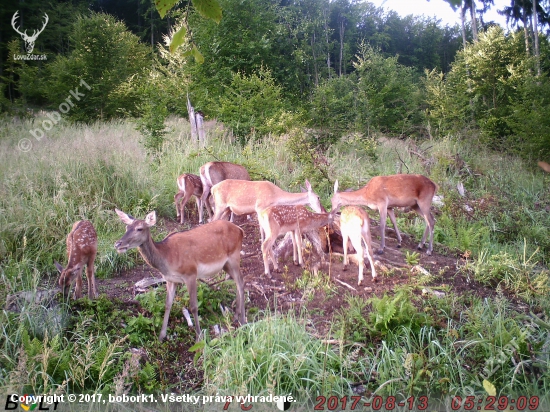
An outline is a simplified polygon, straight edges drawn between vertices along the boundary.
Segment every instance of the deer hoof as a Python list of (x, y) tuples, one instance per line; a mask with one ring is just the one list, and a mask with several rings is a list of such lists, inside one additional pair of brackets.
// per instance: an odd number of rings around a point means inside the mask
[(401, 244), (397, 244), (397, 248), (401, 248)]
[(384, 254), (384, 250), (383, 249), (379, 249), (374, 252), (379, 255), (380, 255)]
[(375, 276), (375, 278), (373, 278), (373, 282), (376, 283), (378, 282), (378, 280)]

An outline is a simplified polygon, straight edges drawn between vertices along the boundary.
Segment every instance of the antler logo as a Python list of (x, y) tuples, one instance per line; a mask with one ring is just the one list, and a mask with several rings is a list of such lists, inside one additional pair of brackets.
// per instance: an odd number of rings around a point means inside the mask
[(13, 29), (19, 34), (20, 34), (25, 43), (25, 49), (30, 55), (33, 51), (35, 44), (35, 42), (38, 36), (45, 28), (49, 20), (48, 14), (47, 16), (46, 12), (44, 18), (45, 20), (42, 27), (38, 32), (34, 29), (32, 36), (28, 36), (26, 32), (21, 32), (17, 26), (16, 28), (16, 21), (18, 18), (18, 11), (16, 11), (13, 16), (11, 21)]

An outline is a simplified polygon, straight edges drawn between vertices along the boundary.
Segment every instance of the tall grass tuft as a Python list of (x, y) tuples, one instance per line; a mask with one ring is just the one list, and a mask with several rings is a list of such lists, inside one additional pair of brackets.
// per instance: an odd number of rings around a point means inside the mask
[(205, 346), (204, 351), (205, 391), (210, 394), (241, 395), (253, 394), (261, 396), (270, 394), (282, 396), (291, 394), (295, 399), (306, 400), (314, 400), (317, 395), (333, 395), (342, 396), (350, 394), (349, 369), (345, 368), (342, 357), (329, 346), (308, 333), (300, 320), (289, 314), (282, 316), (267, 315), (264, 319), (243, 326), (232, 333), (210, 341)]

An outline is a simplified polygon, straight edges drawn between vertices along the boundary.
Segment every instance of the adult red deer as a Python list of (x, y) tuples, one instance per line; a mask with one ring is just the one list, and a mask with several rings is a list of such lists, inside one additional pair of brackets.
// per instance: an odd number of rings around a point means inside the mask
[[(211, 204), (207, 201), (210, 195), (211, 189), (213, 186), (226, 179), (251, 180), (248, 171), (243, 166), (228, 162), (216, 161), (207, 163), (200, 168), (200, 176), (203, 187), (203, 193), (201, 198), (202, 204), (206, 207), (210, 217), (211, 217), (213, 213)], [(202, 218), (199, 222), (202, 223)]]
[(302, 234), (311, 231), (316, 230), (320, 227), (329, 224), (333, 221), (333, 215), (328, 213), (314, 213), (309, 211), (302, 205), (292, 206), (282, 205), (268, 207), (258, 213), (258, 221), (265, 235), (265, 239), (261, 245), (264, 263), (264, 268), (266, 276), (271, 277), (269, 266), (269, 257), (273, 263), (274, 270), (278, 272), (278, 265), (273, 253), (273, 244), (278, 237), (288, 232), (292, 232), (293, 250), (293, 256), (294, 264), (298, 264), (303, 265), (302, 252)]
[[(369, 217), (365, 210), (359, 207), (353, 206), (347, 206), (342, 210), (340, 218), (340, 228), (343, 240), (344, 258), (344, 270), (347, 270), (348, 260), (348, 238), (357, 253), (358, 265), (359, 267), (358, 282), (360, 286), (363, 280), (364, 256), (366, 254), (370, 264), (373, 281), (377, 282), (372, 250)], [(362, 239), (365, 243), (366, 247), (364, 251), (362, 244)]]
[(397, 226), (393, 207), (410, 207), (426, 221), (426, 227), (422, 239), (418, 246), (421, 251), (429, 231), (430, 235), (429, 247), (426, 253), (431, 256), (433, 248), (433, 237), (435, 220), (430, 210), (432, 200), (437, 189), (437, 185), (428, 178), (422, 175), (410, 174), (398, 174), (387, 176), (375, 176), (361, 189), (350, 192), (338, 192), (338, 181), (335, 182), (334, 194), (331, 200), (333, 212), (342, 205), (362, 205), (379, 211), (380, 217), (381, 243), (377, 254), (383, 254), (385, 246), (385, 235), (386, 217), (389, 216), (397, 235), (398, 241), (398, 247), (401, 247), (402, 238)]
[(97, 234), (91, 222), (85, 220), (81, 220), (74, 223), (71, 231), (66, 238), (68, 261), (66, 269), (57, 262), (53, 262), (60, 273), (59, 284), (64, 296), (68, 295), (72, 284), (76, 282), (75, 290), (74, 294), (77, 299), (82, 297), (82, 274), (83, 266), (86, 265), (86, 273), (88, 284), (88, 294), (90, 298), (97, 298), (97, 291), (94, 272), (94, 261), (97, 254)]
[(114, 245), (118, 253), (123, 253), (132, 248), (136, 247), (146, 262), (152, 267), (159, 270), (166, 281), (167, 294), (164, 319), (159, 338), (161, 342), (166, 336), (169, 317), (176, 290), (176, 283), (186, 283), (190, 298), (190, 309), (194, 317), (197, 340), (201, 332), (198, 315), (197, 280), (207, 278), (223, 270), (234, 279), (237, 291), (237, 298), (236, 313), (240, 324), (245, 324), (244, 293), (244, 283), (240, 269), (240, 255), (244, 233), (242, 229), (227, 221), (215, 221), (188, 231), (172, 233), (160, 242), (154, 242), (151, 236), (150, 229), (156, 222), (156, 215), (154, 211), (148, 214), (144, 220), (136, 219), (115, 208), (116, 213), (127, 226), (125, 235)]
[[(310, 183), (306, 179), (306, 192), (298, 193), (293, 193), (287, 192), (270, 182), (266, 181), (250, 181), (229, 179), (221, 182), (214, 186), (211, 191), (215, 207), (215, 211), (213, 220), (217, 220), (227, 215), (230, 211), (237, 215), (258, 213), (268, 207), (278, 205), (300, 205), (309, 204), (312, 209), (317, 212), (321, 212), (321, 206), (319, 198), (312, 190)], [(263, 230), (260, 226), (260, 231), (262, 243), (264, 239)]]
[[(178, 192), (174, 197), (176, 207), (177, 217), (182, 225), (184, 222), (184, 209), (186, 204), (193, 195), (195, 198), (199, 215), (199, 222), (202, 222), (203, 214), (203, 204), (201, 198), (203, 192), (203, 188), (201, 180), (199, 176), (192, 174), (182, 174), (177, 179)], [(209, 213), (211, 212), (207, 209)]]

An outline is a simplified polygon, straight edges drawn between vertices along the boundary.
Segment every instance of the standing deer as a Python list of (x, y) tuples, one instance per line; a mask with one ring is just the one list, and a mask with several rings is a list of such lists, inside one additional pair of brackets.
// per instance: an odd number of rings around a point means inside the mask
[(397, 226), (393, 207), (410, 207), (426, 221), (426, 227), (422, 239), (418, 246), (419, 251), (423, 248), (428, 232), (430, 233), (429, 247), (426, 253), (431, 256), (433, 248), (433, 237), (435, 220), (430, 210), (432, 200), (437, 189), (437, 185), (428, 178), (422, 175), (403, 174), (374, 177), (361, 189), (350, 192), (338, 192), (338, 181), (335, 182), (334, 194), (331, 200), (333, 212), (342, 205), (363, 205), (379, 211), (380, 217), (381, 243), (377, 254), (383, 254), (385, 246), (385, 235), (386, 217), (389, 216), (397, 235), (398, 241), (397, 247), (401, 247), (402, 238)]
[(303, 266), (302, 249), (302, 234), (310, 231), (317, 230), (322, 226), (329, 224), (333, 221), (333, 215), (328, 213), (314, 213), (309, 211), (302, 205), (292, 206), (286, 205), (270, 206), (258, 213), (258, 220), (265, 237), (261, 247), (263, 256), (265, 273), (267, 277), (271, 277), (268, 257), (273, 263), (274, 271), (278, 271), (278, 265), (273, 253), (273, 245), (277, 237), (291, 231), (293, 246), (293, 260), (295, 265), (299, 264)]
[(74, 223), (71, 231), (68, 235), (66, 241), (68, 260), (67, 267), (65, 268), (57, 262), (53, 262), (60, 273), (60, 277), (58, 282), (64, 296), (68, 296), (72, 284), (76, 282), (74, 295), (76, 299), (82, 298), (82, 274), (83, 266), (86, 265), (86, 273), (88, 284), (88, 296), (93, 299), (97, 297), (97, 292), (94, 271), (94, 261), (97, 254), (97, 234), (91, 222), (85, 220), (81, 220)]
[[(206, 207), (210, 217), (212, 217), (213, 211), (209, 202), (207, 201), (210, 195), (213, 186), (226, 179), (251, 180), (248, 171), (243, 166), (228, 162), (216, 161), (207, 163), (200, 168), (200, 177), (203, 187), (203, 193), (201, 198), (202, 204)], [(202, 218), (199, 222), (202, 223)]]
[[(348, 237), (357, 253), (358, 264), (359, 268), (358, 285), (361, 285), (363, 279), (364, 255), (366, 255), (370, 263), (373, 281), (377, 281), (372, 252), (370, 226), (368, 214), (362, 208), (354, 206), (348, 206), (342, 210), (340, 218), (340, 227), (343, 239), (344, 259), (344, 270), (347, 270), (348, 260)], [(363, 250), (362, 240), (365, 242), (366, 248)]]
[(122, 221), (127, 225), (125, 234), (114, 246), (118, 253), (123, 253), (132, 248), (137, 247), (141, 255), (150, 266), (159, 270), (166, 281), (167, 296), (165, 306), (165, 314), (159, 338), (161, 342), (166, 336), (169, 317), (176, 290), (176, 283), (186, 283), (190, 298), (190, 309), (194, 317), (197, 340), (201, 332), (198, 315), (197, 280), (207, 278), (223, 270), (231, 276), (235, 282), (237, 291), (236, 303), (236, 313), (240, 324), (245, 324), (244, 293), (244, 283), (240, 269), (240, 255), (244, 233), (242, 229), (227, 221), (215, 221), (188, 231), (172, 233), (159, 242), (154, 242), (151, 236), (150, 229), (156, 222), (156, 215), (154, 211), (148, 214), (144, 220), (136, 219), (119, 210), (114, 209)]
[[(291, 193), (287, 192), (270, 182), (266, 181), (254, 181), (234, 180), (230, 179), (221, 182), (214, 186), (211, 191), (215, 206), (214, 221), (227, 216), (229, 211), (237, 215), (258, 213), (268, 207), (278, 205), (300, 205), (309, 204), (312, 209), (316, 212), (321, 212), (321, 206), (319, 198), (312, 190), (310, 183), (306, 179), (306, 192), (298, 193)], [(261, 241), (265, 240), (262, 227), (260, 226)]]
[(37, 31), (33, 29), (33, 35), (29, 36), (27, 35), (26, 30), (24, 32), (20, 32), (19, 27), (16, 27), (16, 21), (18, 18), (18, 11), (16, 11), (13, 16), (11, 21), (13, 29), (21, 36), (25, 43), (25, 48), (28, 54), (32, 53), (35, 46), (35, 42), (38, 36), (45, 28), (49, 20), (48, 14), (44, 13), (44, 18), (45, 20), (43, 24), (42, 28)]
[[(184, 209), (186, 204), (193, 195), (195, 197), (199, 215), (199, 222), (201, 222), (203, 217), (203, 207), (202, 200), (203, 188), (201, 180), (199, 176), (192, 174), (182, 174), (177, 179), (178, 192), (174, 197), (176, 207), (177, 217), (182, 225), (184, 222)], [(209, 213), (211, 212), (207, 209)]]

